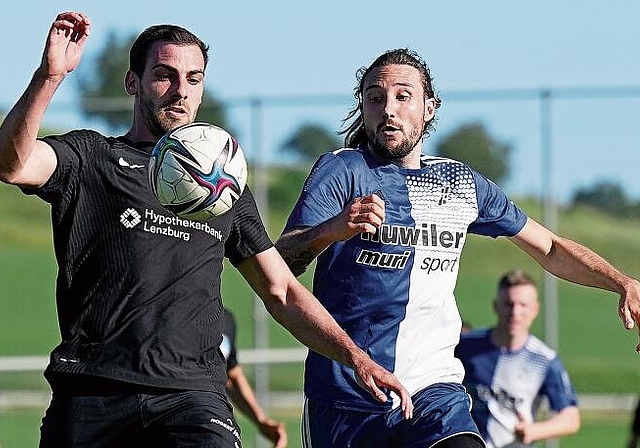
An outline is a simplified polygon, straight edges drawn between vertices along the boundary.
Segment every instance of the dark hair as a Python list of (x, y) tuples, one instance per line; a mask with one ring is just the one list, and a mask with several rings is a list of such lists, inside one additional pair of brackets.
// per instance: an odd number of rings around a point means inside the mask
[(204, 65), (206, 69), (208, 61), (208, 47), (204, 42), (191, 32), (186, 29), (176, 25), (155, 25), (147, 28), (140, 34), (134, 42), (130, 50), (129, 67), (131, 71), (141, 78), (143, 74), (149, 51), (154, 43), (160, 41), (182, 45), (197, 45), (202, 52), (204, 59)]
[(510, 287), (521, 285), (531, 285), (536, 287), (535, 281), (527, 274), (521, 270), (517, 269), (509, 271), (503, 275), (500, 279), (498, 283), (498, 291), (504, 290)]
[[(441, 100), (436, 94), (433, 85), (433, 80), (426, 62), (414, 51), (404, 48), (399, 49), (389, 50), (380, 56), (368, 67), (361, 67), (356, 73), (356, 78), (358, 84), (354, 90), (354, 96), (357, 102), (356, 106), (352, 109), (342, 121), (343, 127), (346, 126), (348, 121), (353, 120), (351, 124), (345, 129), (341, 130), (339, 134), (345, 134), (344, 142), (346, 147), (356, 147), (361, 143), (365, 143), (368, 141), (362, 115), (363, 94), (364, 82), (366, 78), (374, 68), (390, 65), (408, 65), (414, 67), (420, 72), (422, 79), (422, 83), (425, 99), (430, 98), (435, 99), (435, 109), (439, 108), (441, 104)], [(434, 130), (435, 115), (425, 126), (423, 132), (423, 137), (429, 135), (429, 130)]]

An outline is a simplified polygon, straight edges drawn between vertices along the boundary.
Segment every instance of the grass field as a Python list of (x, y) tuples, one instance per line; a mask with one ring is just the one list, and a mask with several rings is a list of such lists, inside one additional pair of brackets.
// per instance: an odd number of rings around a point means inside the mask
[[(48, 213), (48, 207), (35, 198), (22, 195), (17, 189), (0, 184), (0, 282), (2, 293), (0, 304), (0, 355), (46, 355), (59, 341), (53, 296), (56, 268), (52, 252)], [(624, 331), (617, 316), (617, 297), (613, 294), (559, 281), (560, 352), (579, 393), (637, 393), (640, 382), (639, 357), (634, 351), (638, 333)], [(542, 272), (534, 263), (507, 241), (470, 236), (462, 260), (456, 293), (461, 314), (477, 328), (494, 323), (491, 305), (496, 280), (507, 268), (522, 267), (542, 281)], [(640, 222), (617, 220), (589, 210), (561, 211), (559, 217), (559, 232), (589, 245), (622, 269), (636, 276), (640, 275)], [(587, 415), (579, 435), (562, 440), (562, 448), (618, 447), (623, 445), (630, 416), (619, 413)], [(235, 312), (239, 325), (239, 346), (245, 348), (253, 345), (253, 294), (235, 270), (227, 265), (223, 274), (223, 295), (226, 305)], [(36, 447), (38, 422), (43, 410), (20, 409), (0, 413), (0, 442), (3, 448)], [(293, 181), (300, 183), (304, 174), (280, 172), (270, 178), (272, 205), (267, 221), (270, 234), (275, 238), (281, 229), (285, 214), (297, 196), (298, 189), (290, 188)], [(274, 366), (271, 376), (271, 387), (275, 390), (299, 390), (302, 383), (302, 367), (298, 365)], [(47, 389), (39, 373), (0, 374), (0, 389)], [(285, 330), (271, 321), (269, 332), (270, 345), (276, 347), (299, 345)], [(291, 432), (292, 447), (298, 446), (299, 410), (292, 410), (283, 415)], [(525, 200), (520, 204), (531, 217), (539, 218), (539, 210), (535, 202)], [(252, 429), (244, 420), (245, 441), (253, 441)], [(534, 329), (536, 334), (544, 336), (540, 317)], [(310, 285), (311, 276), (308, 272), (303, 278), (304, 284)]]

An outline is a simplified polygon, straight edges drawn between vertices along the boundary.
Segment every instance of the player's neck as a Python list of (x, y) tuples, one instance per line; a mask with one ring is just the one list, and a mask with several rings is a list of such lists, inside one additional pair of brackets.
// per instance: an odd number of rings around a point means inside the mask
[(498, 347), (506, 349), (510, 351), (516, 351), (522, 348), (526, 343), (526, 342), (529, 337), (529, 332), (513, 334), (507, 330), (499, 327), (495, 327), (491, 332), (491, 339), (494, 345)]

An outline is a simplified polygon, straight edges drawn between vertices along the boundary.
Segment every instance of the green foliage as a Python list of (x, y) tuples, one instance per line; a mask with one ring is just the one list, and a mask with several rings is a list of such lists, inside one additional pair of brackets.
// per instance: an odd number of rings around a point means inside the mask
[(499, 184), (508, 177), (510, 149), (510, 145), (498, 141), (491, 137), (482, 123), (470, 123), (462, 125), (441, 141), (435, 149), (436, 155), (461, 161), (466, 163), (495, 182)]
[(571, 202), (573, 206), (588, 206), (609, 214), (622, 217), (640, 217), (640, 202), (635, 203), (629, 199), (625, 192), (619, 183), (605, 180), (597, 182), (593, 186), (576, 189)]
[(202, 103), (197, 115), (197, 120), (207, 122), (223, 128), (234, 135), (235, 133), (228, 123), (225, 110), (223, 103), (208, 92), (205, 91)]
[(302, 125), (287, 139), (281, 148), (287, 153), (292, 154), (307, 162), (315, 160), (320, 155), (328, 151), (332, 151), (340, 146), (340, 141), (336, 133), (328, 130), (323, 126), (315, 124), (307, 123)]
[(107, 36), (104, 46), (95, 59), (94, 64), (84, 64), (79, 67), (77, 76), (83, 114), (87, 117), (103, 120), (112, 129), (120, 129), (125, 128), (131, 123), (133, 99), (124, 92), (124, 77), (129, 67), (128, 55), (131, 45), (135, 39), (136, 35), (119, 36), (112, 30)]

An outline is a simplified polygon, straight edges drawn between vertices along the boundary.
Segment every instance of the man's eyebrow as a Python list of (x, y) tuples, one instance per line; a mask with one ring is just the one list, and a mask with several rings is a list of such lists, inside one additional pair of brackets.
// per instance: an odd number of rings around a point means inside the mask
[[(397, 83), (392, 84), (392, 87), (401, 87), (414, 88), (414, 84), (408, 83), (399, 82)], [(371, 89), (377, 88), (381, 88), (380, 84), (374, 83), (370, 85), (365, 87), (364, 91), (367, 91)]]
[[(152, 69), (161, 68), (174, 72), (178, 72), (176, 68), (166, 64), (162, 63), (156, 63), (152, 68)], [(188, 72), (188, 75), (192, 76), (193, 75), (200, 74), (204, 76), (204, 70), (202, 69), (196, 69)]]

